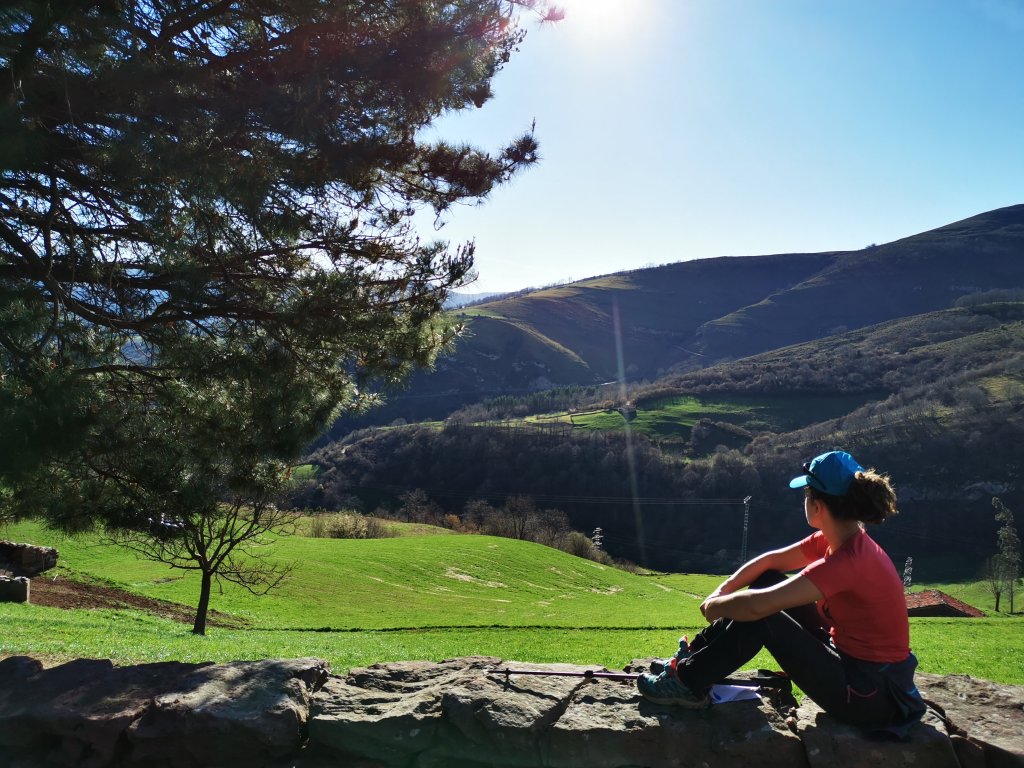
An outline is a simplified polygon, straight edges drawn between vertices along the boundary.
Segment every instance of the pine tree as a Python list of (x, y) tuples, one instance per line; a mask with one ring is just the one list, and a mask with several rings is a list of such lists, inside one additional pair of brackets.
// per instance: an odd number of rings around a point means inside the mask
[(40, 513), (67, 530), (103, 524), (134, 531), (149, 517), (199, 521), (220, 503), (250, 511), (281, 484), (288, 462), (341, 412), (366, 408), (383, 389), (430, 362), (457, 331), (439, 315), (445, 296), (471, 274), (474, 247), (418, 241), (410, 221), (418, 208), (442, 213), (458, 202), (476, 202), (538, 157), (533, 134), (524, 134), (496, 153), (424, 138), (422, 129), (442, 113), (478, 106), (490, 97), (490, 80), (523, 38), (515, 17), (534, 0), (234, 0), (16, 0), (0, 9), (0, 435), (0, 515)]

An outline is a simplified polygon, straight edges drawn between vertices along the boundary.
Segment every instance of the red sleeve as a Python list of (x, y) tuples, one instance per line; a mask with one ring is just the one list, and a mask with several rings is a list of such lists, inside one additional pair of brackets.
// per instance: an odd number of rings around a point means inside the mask
[(804, 568), (800, 575), (806, 576), (818, 589), (826, 599), (853, 588), (858, 583), (857, 570), (845, 551), (841, 551), (829, 557), (818, 560)]
[(808, 560), (813, 563), (815, 561), (825, 557), (828, 547), (828, 543), (821, 531), (816, 531), (804, 539), (800, 543), (801, 551)]

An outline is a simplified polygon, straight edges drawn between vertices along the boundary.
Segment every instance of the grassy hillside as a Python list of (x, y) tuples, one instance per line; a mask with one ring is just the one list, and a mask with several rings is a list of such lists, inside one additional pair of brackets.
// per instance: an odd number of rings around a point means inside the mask
[(1018, 257), (1024, 237), (1024, 204), (982, 214), (948, 226), (886, 244), (839, 256), (835, 261), (808, 280), (704, 325), (695, 346), (710, 359), (731, 359), (901, 317), (920, 314), (950, 306), (957, 297), (989, 290), (1024, 287), (1024, 265)]
[[(662, 441), (689, 441), (694, 426), (703, 418), (738, 428), (731, 435), (745, 437), (740, 444), (748, 442), (752, 433), (766, 431), (785, 432), (825, 419), (841, 416), (875, 399), (873, 393), (848, 395), (796, 395), (780, 394), (665, 397), (641, 402), (628, 420), (631, 431)], [(560, 423), (584, 430), (623, 430), (628, 421), (619, 409), (610, 408), (539, 415), (524, 419), (525, 423), (541, 424)], [(720, 442), (726, 442), (730, 436), (726, 426), (718, 426)]]
[[(259, 629), (374, 629), (489, 626), (608, 627), (672, 627), (682, 619), (696, 621), (697, 595), (706, 594), (716, 583), (714, 577), (677, 575), (641, 576), (605, 566), (528, 542), (500, 538), (446, 535), (366, 540), (310, 539), (296, 536), (279, 540), (273, 547), (274, 560), (294, 563), (294, 571), (280, 589), (258, 600), (231, 583), (213, 597), (213, 608), (244, 618)], [(198, 577), (137, 558), (119, 548), (103, 545), (94, 537), (59, 538), (32, 523), (11, 526), (4, 535), (15, 540), (56, 546), (60, 552), (60, 567), (68, 573), (103, 579), (149, 597), (190, 605), (199, 593)]]
[[(549, 410), (554, 400), (528, 399), (545, 410), (528, 416), (511, 403), (482, 404), (461, 411), (457, 422), (438, 430), (364, 433), (311, 457), (323, 467), (314, 507), (356, 492), (369, 510), (412, 488), (422, 488), (449, 513), (461, 515), (466, 499), (486, 499), (493, 504), (523, 493), (568, 513), (578, 531), (603, 527), (611, 554), (664, 570), (725, 570), (739, 557), (738, 517), (709, 503), (754, 496), (757, 512), (750, 524), (751, 547), (778, 546), (801, 534), (803, 521), (786, 514), (792, 505), (787, 481), (806, 458), (839, 446), (892, 475), (898, 488), (902, 515), (878, 533), (898, 562), (913, 556), (932, 578), (973, 577), (996, 545), (990, 499), (997, 494), (1015, 510), (1024, 509), (1020, 442), (1024, 437), (1024, 302), (984, 302), (895, 320), (664, 379), (628, 390), (636, 410), (630, 424), (632, 444), (625, 441), (626, 420), (614, 401), (588, 408), (578, 403), (561, 412)], [(685, 536), (676, 533), (677, 519), (686, 514)]]
[[(533, 544), (472, 536), (427, 537), (355, 542), (295, 538), (278, 544), (280, 555), (307, 558), (280, 595), (254, 599), (228, 587), (214, 598), (215, 607), (250, 617), (255, 629), (212, 629), (208, 637), (191, 636), (188, 626), (134, 611), (66, 610), (30, 605), (0, 604), (0, 654), (34, 653), (58, 661), (80, 656), (109, 658), (121, 663), (163, 660), (199, 661), (314, 656), (329, 660), (335, 672), (383, 661), (444, 658), (479, 654), (540, 663), (565, 662), (620, 668), (632, 659), (671, 651), (681, 631), (693, 634), (704, 624), (697, 609), (700, 598), (716, 585), (721, 577), (682, 575), (640, 576), (607, 569)], [(968, 674), (1009, 683), (1024, 683), (1024, 619), (999, 616), (978, 620), (912, 619), (912, 641), (923, 671)], [(116, 581), (134, 591), (191, 602), (196, 583), (189, 577), (167, 581), (168, 571), (98, 544), (94, 537), (58, 540), (35, 525), (21, 524), (4, 532), (9, 538), (54, 543), (62, 550), (59, 578), (116, 576)], [(773, 666), (772, 659), (762, 652), (747, 667)], [(333, 632), (321, 629), (329, 620), (340, 627)]]
[[(682, 348), (702, 324), (805, 279), (833, 261), (833, 254), (798, 255), (753, 257), (742, 259), (721, 258), (678, 263), (590, 279), (489, 303), (475, 308), (470, 316), (484, 314), (531, 330), (585, 360), (600, 380), (615, 379), (619, 365), (616, 331), (620, 334), (623, 367), (631, 377), (652, 374), (692, 355)], [(482, 336), (457, 347), (456, 355), (474, 354)], [(507, 358), (495, 360), (493, 373), (505, 379), (505, 369), (515, 361)], [(552, 376), (554, 382), (566, 384), (580, 381)]]
[(835, 253), (702, 259), (631, 271), (505, 297), (454, 312), (453, 316), (465, 323), (468, 330), (450, 354), (438, 360), (435, 371), (414, 375), (406, 391), (392, 393), (386, 405), (363, 417), (344, 420), (332, 430), (332, 438), (366, 425), (387, 424), (398, 418), (413, 421), (443, 417), (460, 406), (500, 394), (519, 394), (548, 387), (600, 383), (618, 379), (621, 371), (629, 380), (654, 377), (683, 362), (694, 367), (704, 364), (692, 345), (700, 326), (807, 279), (833, 262)]

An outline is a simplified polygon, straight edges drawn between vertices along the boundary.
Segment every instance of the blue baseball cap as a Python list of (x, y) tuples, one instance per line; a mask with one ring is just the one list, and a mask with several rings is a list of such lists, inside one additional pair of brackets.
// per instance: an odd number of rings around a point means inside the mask
[(831, 451), (820, 455), (803, 465), (804, 474), (792, 479), (789, 485), (793, 489), (809, 486), (828, 495), (841, 496), (846, 494), (857, 472), (863, 472), (863, 468), (849, 453), (841, 451)]

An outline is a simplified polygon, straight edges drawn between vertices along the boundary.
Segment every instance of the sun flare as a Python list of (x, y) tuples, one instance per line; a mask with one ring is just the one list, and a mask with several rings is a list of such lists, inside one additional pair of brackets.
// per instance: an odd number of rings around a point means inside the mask
[(628, 23), (638, 4), (625, 0), (557, 0), (556, 4), (564, 10), (565, 18), (561, 23), (571, 28), (576, 32), (590, 34), (612, 34), (622, 29)]

